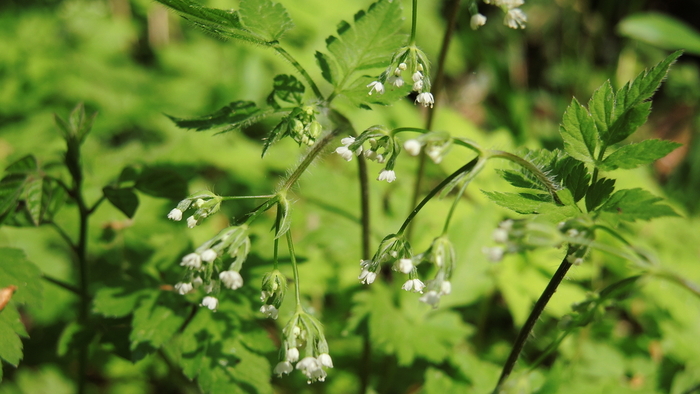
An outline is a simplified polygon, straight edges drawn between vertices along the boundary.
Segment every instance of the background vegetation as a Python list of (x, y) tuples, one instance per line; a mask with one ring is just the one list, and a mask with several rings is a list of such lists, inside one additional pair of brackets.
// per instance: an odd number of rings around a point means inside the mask
[[(303, 297), (323, 321), (336, 364), (327, 381), (308, 386), (301, 376), (270, 378), (279, 343), (279, 328), (257, 312), (260, 279), (272, 265), (271, 216), (253, 227), (253, 253), (242, 273), (247, 286), (223, 299), (218, 313), (181, 326), (194, 315), (196, 300), (176, 296), (170, 287), (181, 279), (180, 258), (255, 205), (245, 202), (224, 205), (219, 215), (192, 231), (166, 220), (167, 213), (190, 191), (209, 188), (220, 194), (267, 194), (298, 159), (301, 149), (288, 139), (278, 144), (261, 160), (262, 140), (274, 124), (262, 123), (239, 133), (217, 134), (178, 130), (163, 113), (192, 117), (210, 112), (236, 99), (264, 102), (275, 74), (292, 72), (280, 58), (259, 48), (218, 41), (197, 30), (157, 4), (144, 0), (3, 1), (0, 8), (0, 165), (4, 168), (30, 152), (45, 163), (61, 160), (64, 144), (53, 119), (54, 112), (65, 118), (78, 101), (90, 111), (99, 112), (83, 150), (85, 200), (95, 203), (106, 185), (116, 183), (125, 166), (167, 180), (168, 188), (138, 189), (139, 207), (131, 219), (109, 204), (102, 204), (91, 218), (87, 257), (94, 326), (89, 332), (74, 329), (79, 312), (77, 296), (40, 275), (70, 284), (79, 281), (72, 255), (51, 226), (2, 226), (0, 246), (21, 249), (38, 270), (15, 295), (26, 336), (22, 341), (25, 356), (17, 368), (3, 360), (0, 393), (73, 393), (76, 389), (78, 343), (89, 343), (88, 392), (113, 393), (275, 392), (284, 393), (349, 393), (363, 390), (380, 393), (490, 392), (516, 333), (556, 267), (559, 251), (538, 251), (509, 257), (499, 264), (490, 264), (482, 253), (499, 221), (512, 215), (489, 201), (480, 191), (508, 188), (492, 168), (476, 180), (457, 212), (451, 234), (459, 261), (451, 293), (435, 312), (389, 279), (365, 289), (357, 280), (360, 253), (359, 196), (352, 167), (334, 154), (317, 163), (296, 188), (293, 232), (302, 262)], [(505, 150), (561, 146), (558, 130), (563, 112), (574, 95), (583, 103), (607, 78), (617, 88), (676, 49), (687, 49), (654, 99), (652, 118), (638, 135), (679, 141), (685, 145), (650, 168), (636, 169), (617, 182), (624, 187), (643, 187), (670, 198), (675, 209), (684, 216), (631, 225), (624, 231), (663, 265), (695, 283), (700, 282), (700, 138), (700, 64), (699, 3), (692, 1), (529, 0), (524, 7), (529, 21), (527, 29), (512, 31), (501, 24), (499, 10), (483, 8), (490, 22), (476, 32), (469, 28), (469, 14), (463, 4), (445, 67), (445, 90), (438, 93), (434, 127)], [(645, 280), (606, 303), (592, 323), (573, 332), (532, 371), (527, 370), (559, 334), (558, 322), (591, 293), (637, 272), (625, 260), (594, 252), (588, 262), (574, 269), (551, 301), (516, 371), (519, 393), (690, 393), (700, 389), (700, 300), (688, 291), (658, 279)], [(371, 2), (283, 1), (296, 25), (284, 39), (293, 55), (318, 77), (314, 54), (341, 19), (348, 19)], [(418, 161), (401, 160), (397, 168), (400, 179), (391, 185), (372, 183), (373, 245), (398, 227), (411, 208), (411, 180)], [(377, 111), (356, 110), (348, 103), (342, 108), (358, 131), (380, 122), (391, 127), (422, 124), (425, 113), (408, 99)], [(417, 44), (436, 60), (452, 1), (421, 2)], [(427, 248), (450, 204), (441, 200), (417, 219), (413, 241), (416, 251)], [(450, 156), (440, 165), (428, 164), (426, 191), (462, 162)], [(78, 233), (77, 207), (69, 204), (57, 217), (71, 237)], [(213, 338), (224, 346), (193, 360), (184, 349), (198, 349)], [(4, 249), (4, 267), (26, 259)], [(218, 8), (238, 7), (225, 0), (205, 3)], [(239, 365), (231, 376), (225, 362)], [(199, 338), (202, 326), (213, 337)], [(248, 352), (231, 356), (230, 347)]]

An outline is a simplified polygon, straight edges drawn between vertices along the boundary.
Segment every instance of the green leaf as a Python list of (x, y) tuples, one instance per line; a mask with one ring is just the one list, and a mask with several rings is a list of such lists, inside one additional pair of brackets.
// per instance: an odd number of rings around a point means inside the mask
[(283, 5), (267, 0), (242, 0), (240, 4), (240, 17), (243, 24), (248, 30), (267, 41), (276, 41), (288, 30), (295, 26), (294, 25)]
[(619, 168), (626, 169), (630, 169), (651, 163), (659, 159), (664, 157), (683, 144), (669, 141), (654, 139), (626, 145), (617, 150), (606, 158), (603, 161), (599, 166), (602, 170), (613, 170)]
[(588, 108), (593, 118), (599, 135), (606, 135), (609, 127), (612, 123), (612, 120), (614, 108), (614, 93), (610, 81), (606, 80), (604, 84), (594, 92), (588, 104)]
[(406, 96), (411, 92), (411, 85), (406, 83), (402, 88), (397, 88), (392, 85), (386, 86), (384, 94), (376, 94), (368, 95), (369, 88), (366, 86), (377, 78), (365, 75), (358, 78), (342, 93), (349, 101), (360, 108), (371, 109), (370, 104), (379, 105), (389, 105)]
[(28, 176), (24, 186), (23, 195), (26, 205), (27, 210), (32, 221), (35, 226), (41, 225), (42, 215), (45, 210), (41, 203), (48, 201), (44, 197), (44, 181), (43, 177)]
[(92, 306), (93, 312), (108, 317), (123, 317), (129, 315), (136, 307), (143, 298), (148, 297), (148, 291), (139, 286), (130, 286), (126, 287), (103, 287), (97, 290), (93, 299)]
[(287, 232), (291, 226), (290, 204), (286, 197), (280, 195), (277, 205), (278, 212), (277, 215), (279, 222), (279, 226), (275, 234), (275, 239), (279, 238)]
[(297, 105), (301, 105), (303, 102), (303, 95), (305, 91), (305, 86), (298, 80), (294, 76), (282, 74), (283, 75), (277, 75), (274, 79), (273, 86), (273, 90), (267, 99), (268, 104), (279, 109), (279, 106), (276, 101), (277, 100)]
[(635, 132), (639, 127), (645, 123), (650, 113), (651, 107), (651, 102), (643, 102), (622, 113), (620, 116), (615, 119), (608, 129), (607, 134), (604, 134), (604, 139), (606, 146), (608, 146), (622, 141)]
[(197, 131), (207, 130), (221, 126), (225, 126), (219, 132), (223, 133), (228, 131), (237, 130), (251, 125), (258, 122), (271, 115), (275, 112), (272, 108), (263, 110), (257, 107), (255, 103), (250, 101), (235, 101), (210, 114), (195, 118), (187, 119), (174, 117), (166, 114), (178, 127), (188, 129), (193, 129)]
[(19, 200), (24, 188), (28, 176), (21, 174), (11, 174), (4, 177), (0, 181), (0, 214), (3, 222), (13, 216)]
[(130, 335), (132, 355), (134, 361), (139, 360), (158, 349), (171, 339), (182, 326), (190, 312), (187, 302), (184, 298), (172, 292), (156, 291), (145, 293), (146, 297), (134, 311), (132, 322), (132, 331)]
[(7, 322), (0, 318), (0, 358), (12, 365), (16, 367), (23, 356), (22, 349), (22, 343), (19, 336), (17, 334)]
[(315, 56), (318, 65), (322, 72), (322, 77), (331, 84), (335, 85), (339, 82), (338, 75), (338, 70), (334, 62), (325, 54), (319, 51), (316, 51)]
[(26, 174), (30, 173), (35, 172), (40, 168), (36, 159), (33, 155), (27, 155), (12, 163), (4, 170), (8, 174)]
[(264, 157), (268, 149), (273, 145), (279, 141), (289, 133), (289, 122), (292, 115), (283, 117), (279, 123), (272, 129), (266, 138), (263, 146), (262, 155), (260, 156)]
[(118, 188), (111, 186), (103, 187), (103, 193), (107, 200), (129, 218), (133, 218), (135, 212), (138, 207), (139, 203), (138, 197), (133, 190), (133, 188)]
[(91, 342), (95, 335), (95, 331), (82, 325), (77, 322), (73, 321), (64, 328), (58, 340), (57, 347), (57, 355), (61, 357), (66, 356), (69, 352), (74, 351), (79, 348), (81, 343)]
[(644, 220), (648, 220), (659, 217), (670, 216), (679, 216), (670, 206), (658, 203), (664, 199), (655, 196), (645, 190), (638, 188), (633, 189), (626, 189), (615, 192), (605, 203), (600, 210), (614, 213), (619, 219), (629, 221), (634, 221), (638, 219)]
[(234, 10), (224, 10), (205, 7), (193, 1), (187, 0), (156, 0), (160, 3), (173, 9), (184, 18), (197, 27), (219, 38), (224, 39), (232, 38), (255, 44), (268, 46), (272, 44), (265, 39), (249, 31), (243, 26), (239, 13)]
[(558, 161), (555, 165), (555, 175), (562, 180), (562, 185), (570, 191), (574, 202), (580, 201), (586, 194), (591, 176), (586, 168), (585, 164), (571, 157), (566, 157), (563, 159)]
[(670, 67), (682, 53), (680, 50), (670, 55), (654, 67), (639, 74), (633, 81), (629, 82), (618, 91), (615, 98), (615, 117), (618, 118), (626, 111), (640, 103), (651, 98), (656, 91), (667, 74)]
[(188, 187), (187, 182), (180, 174), (173, 170), (165, 168), (155, 168), (149, 167), (143, 169), (136, 180), (134, 188), (145, 194), (156, 197), (166, 198), (174, 200), (180, 200), (188, 195)]
[(486, 196), (497, 204), (501, 206), (522, 214), (532, 214), (543, 213), (557, 207), (552, 201), (551, 196), (547, 194), (508, 193), (500, 192), (489, 192), (481, 190)]
[(562, 124), (560, 128), (560, 133), (563, 139), (566, 152), (573, 157), (581, 161), (588, 162), (595, 162), (596, 158), (596, 149), (599, 144), (598, 133), (594, 119), (588, 111), (574, 98), (564, 114)]
[(21, 336), (19, 337), (30, 338), (27, 332), (24, 324), (22, 321), (21, 316), (16, 306), (12, 303), (8, 303), (0, 312), (0, 321), (3, 321), (9, 325), (17, 335)]
[(623, 36), (645, 42), (663, 49), (672, 50), (677, 50), (682, 49), (691, 54), (700, 55), (700, 32), (684, 22), (669, 15), (651, 12), (634, 14), (626, 17), (618, 24), (617, 29), (619, 33)]
[(502, 178), (515, 187), (521, 188), (541, 190), (542, 191), (547, 191), (540, 183), (535, 180), (531, 179), (521, 172), (512, 170), (500, 170), (496, 170)]
[(585, 199), (587, 211), (590, 212), (594, 210), (609, 198), (614, 189), (615, 180), (613, 179), (600, 178), (588, 188)]
[(10, 302), (25, 304), (30, 304), (36, 307), (40, 307), (42, 302), (42, 286), (41, 271), (32, 263), (28, 261), (23, 251), (19, 249), (11, 248), (0, 248), (0, 280), (0, 288), (4, 288), (14, 284), (17, 288)]
[[(328, 65), (329, 70), (338, 70), (338, 77), (334, 78), (331, 73), (326, 79), (335, 84), (337, 92), (343, 92), (352, 75), (357, 71), (371, 68), (384, 67), (388, 65), (394, 52), (405, 44), (406, 37), (399, 34), (402, 24), (402, 11), (401, 2), (397, 1), (381, 0), (370, 6), (367, 12), (361, 11), (355, 15), (353, 25), (343, 21), (338, 25), (337, 36), (331, 36), (326, 39), (326, 46), (335, 59), (332, 63), (327, 56), (325, 62), (319, 62), (323, 72), (324, 63)], [(357, 86), (356, 82), (350, 86)]]

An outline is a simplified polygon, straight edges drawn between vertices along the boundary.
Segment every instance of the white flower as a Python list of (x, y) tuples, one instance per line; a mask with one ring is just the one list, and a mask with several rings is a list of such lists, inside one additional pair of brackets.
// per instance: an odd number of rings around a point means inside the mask
[(308, 379), (308, 383), (310, 383), (317, 380), (324, 381), (326, 376), (326, 372), (322, 369), (322, 365), (316, 358), (312, 357), (306, 357), (297, 363), (296, 368), (306, 375)]
[(177, 283), (174, 287), (177, 292), (182, 295), (183, 295), (189, 292), (193, 289), (193, 285), (190, 283), (185, 283), (179, 282), (181, 283)]
[(425, 287), (425, 285), (421, 280), (417, 279), (408, 279), (410, 280), (406, 281), (402, 287), (403, 290), (416, 292), (418, 293), (422, 293), (422, 291)]
[(431, 106), (429, 107), (433, 108), (434, 101), (434, 98), (432, 94), (428, 92), (424, 92), (419, 94), (416, 99), (416, 103), (420, 103), (426, 107)]
[(341, 144), (347, 146), (348, 146), (354, 143), (355, 142), (355, 138), (351, 136), (340, 139), (342, 140), (341, 141)]
[(201, 277), (198, 277), (194, 278), (192, 283), (195, 288), (196, 288), (202, 285), (203, 281)]
[(200, 255), (196, 253), (191, 253), (185, 256), (184, 256), (180, 264), (182, 266), (183, 266), (195, 269), (200, 269), (202, 260)]
[(262, 290), (260, 299), (263, 303), (267, 301), (267, 300), (272, 294), (271, 292), (263, 291)]
[(402, 62), (398, 66), (399, 69), (402, 70), (402, 71), (407, 69), (407, 64)]
[(198, 221), (193, 217), (195, 216), (189, 216), (187, 220), (187, 224), (189, 228), (194, 228), (198, 223)]
[(325, 367), (329, 368), (333, 368), (333, 365), (332, 360), (329, 354), (325, 353), (319, 355), (317, 359), (320, 364)]
[(527, 18), (525, 14), (521, 9), (517, 8), (513, 8), (507, 11), (504, 21), (504, 24), (513, 29), (519, 29), (517, 28), (524, 29), (525, 27), (525, 23), (527, 22)]
[(441, 295), (449, 295), (451, 292), (451, 282), (447, 281), (443, 281), (441, 285), (440, 292)]
[(437, 164), (439, 164), (442, 160), (442, 149), (438, 146), (433, 146), (435, 145), (427, 147), (426, 148), (426, 154)]
[(430, 305), (434, 307), (438, 304), (440, 299), (440, 295), (436, 291), (432, 290), (430, 290), (421, 297), (420, 296), (419, 301), (423, 302)]
[(287, 349), (286, 355), (286, 359), (287, 361), (292, 363), (298, 361), (299, 357), (299, 352), (297, 348), (295, 347), (291, 347), (293, 348)]
[(371, 272), (365, 268), (358, 277), (361, 281), (361, 283), (368, 284), (369, 284), (373, 283), (376, 278), (376, 274), (375, 272)]
[(495, 5), (503, 7), (510, 9), (518, 7), (524, 4), (524, 0), (495, 0)]
[(294, 368), (293, 368), (292, 364), (288, 361), (282, 361), (284, 362), (279, 362), (274, 369), (273, 372), (274, 373), (278, 375), (278, 377), (280, 377), (284, 374), (288, 374), (293, 371)]
[(375, 160), (377, 163), (381, 164), (385, 162), (385, 159), (383, 155), (381, 154), (377, 154)]
[(382, 83), (378, 81), (375, 81), (367, 85), (368, 88), (371, 88), (369, 92), (369, 96), (370, 95), (375, 91), (380, 94), (384, 94), (384, 87)]
[(493, 238), (495, 242), (500, 243), (506, 243), (508, 240), (508, 231), (502, 228), (498, 228), (494, 230), (493, 234)]
[(413, 270), (414, 266), (411, 259), (400, 259), (399, 262), (398, 267), (399, 271), (405, 274), (409, 274)]
[(167, 216), (167, 218), (172, 220), (175, 221), (180, 221), (182, 218), (183, 213), (180, 209), (174, 208), (176, 209), (172, 209)]
[(355, 137), (348, 137), (341, 139), (342, 146), (337, 148), (335, 151), (337, 153), (347, 161), (351, 161), (353, 154), (359, 156), (362, 152), (362, 148), (361, 146), (356, 150), (354, 152), (349, 149), (349, 146), (355, 142)]
[(219, 302), (217, 298), (209, 296), (205, 296), (202, 302), (201, 306), (205, 306), (209, 308), (211, 310), (216, 310), (217, 307)]
[(383, 169), (380, 173), (377, 179), (378, 181), (382, 181), (385, 180), (390, 183), (396, 180), (396, 176), (394, 171), (393, 170), (389, 170)]
[(273, 305), (264, 305), (260, 308), (260, 312), (273, 319), (277, 319), (279, 310)]
[(477, 13), (471, 17), (470, 24), (470, 26), (472, 30), (476, 30), (481, 26), (485, 25), (487, 18), (483, 15), (479, 13)]
[(413, 82), (417, 82), (422, 80), (423, 78), (423, 76), (421, 72), (420, 71), (416, 71), (412, 76), (412, 78)]
[(497, 262), (501, 261), (503, 257), (505, 252), (503, 248), (499, 247), (484, 247), (483, 249), (482, 247), (482, 252), (487, 255), (487, 258), (492, 262)]
[(404, 84), (404, 80), (399, 76), (392, 76), (387, 79), (387, 82), (393, 85), (398, 88), (402, 87)]
[(405, 142), (403, 146), (406, 151), (412, 156), (415, 156), (419, 154), (422, 146), (420, 142), (418, 140), (414, 139), (410, 139)]
[(341, 157), (347, 161), (351, 161), (353, 156), (353, 152), (349, 150), (346, 146), (342, 146), (337, 148), (336, 147), (335, 153), (339, 154)]
[(413, 91), (419, 92), (422, 90), (423, 86), (423, 81), (421, 80), (417, 80), (419, 81), (415, 81), (412, 88)]
[(219, 274), (220, 281), (221, 280), (227, 288), (234, 290), (239, 288), (243, 286), (243, 280), (239, 272), (235, 271), (224, 271)]
[(212, 249), (208, 249), (201, 253), (201, 257), (202, 261), (210, 263), (214, 261), (218, 256), (218, 253)]

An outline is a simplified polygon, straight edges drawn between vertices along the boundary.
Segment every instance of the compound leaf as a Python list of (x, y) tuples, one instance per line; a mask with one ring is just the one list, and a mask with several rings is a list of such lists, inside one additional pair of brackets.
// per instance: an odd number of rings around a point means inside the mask
[(305, 91), (305, 87), (298, 79), (291, 75), (281, 74), (283, 75), (277, 75), (274, 79), (273, 86), (273, 90), (267, 99), (268, 104), (274, 107), (278, 108), (279, 106), (276, 101), (277, 100), (297, 105), (301, 105), (303, 102), (303, 95)]
[(588, 188), (585, 199), (587, 211), (590, 212), (596, 209), (601, 204), (607, 200), (614, 190), (615, 181), (614, 179), (600, 178)]
[(208, 130), (216, 127), (225, 126), (220, 132), (235, 130), (249, 126), (260, 121), (274, 113), (274, 110), (270, 109), (265, 110), (258, 108), (254, 102), (248, 101), (235, 101), (210, 114), (199, 117), (187, 119), (167, 115), (179, 128), (192, 129), (199, 131)]
[(603, 170), (613, 170), (619, 168), (626, 169), (630, 169), (651, 163), (659, 159), (664, 157), (671, 152), (682, 145), (676, 142), (654, 139), (626, 145), (617, 150), (603, 160), (599, 167)]
[(573, 157), (581, 161), (588, 162), (595, 162), (596, 158), (596, 149), (599, 144), (598, 132), (596, 126), (595, 120), (583, 106), (574, 98), (564, 114), (562, 124), (560, 128), (560, 133), (563, 139), (566, 152)]
[(616, 192), (605, 202), (601, 208), (602, 211), (611, 212), (621, 220), (634, 221), (638, 219), (645, 220), (666, 216), (679, 216), (670, 206), (658, 203), (664, 199), (655, 196), (645, 190), (638, 188), (634, 189), (624, 189)]
[(134, 311), (132, 322), (132, 331), (130, 335), (132, 355), (134, 361), (139, 360), (161, 347), (174, 336), (189, 314), (189, 308), (186, 308), (187, 303), (184, 298), (172, 292), (152, 291), (147, 294), (145, 299), (138, 305)]
[(136, 180), (134, 187), (141, 192), (151, 196), (176, 200), (183, 199), (188, 193), (187, 181), (176, 171), (166, 168), (159, 168), (147, 167), (141, 172)]
[(240, 17), (242, 22), (247, 29), (267, 41), (277, 41), (287, 31), (293, 27), (294, 25), (283, 5), (279, 3), (275, 3), (270, 0), (242, 0), (240, 4)]
[(482, 191), (490, 199), (498, 205), (512, 210), (518, 213), (525, 214), (532, 214), (543, 213), (556, 207), (552, 201), (551, 196), (547, 194), (537, 194), (493, 192)]

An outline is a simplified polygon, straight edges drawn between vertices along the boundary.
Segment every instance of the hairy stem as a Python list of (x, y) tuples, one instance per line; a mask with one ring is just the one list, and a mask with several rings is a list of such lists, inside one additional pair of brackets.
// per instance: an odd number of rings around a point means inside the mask
[(289, 190), (296, 182), (306, 170), (308, 167), (322, 151), (343, 129), (342, 127), (338, 127), (321, 139), (316, 142), (301, 162), (284, 183), (280, 190), (284, 191)]
[(484, 156), (479, 156), (476, 165), (473, 167), (464, 183), (455, 197), (447, 216), (443, 229), (442, 233), (444, 236), (447, 232), (452, 218), (455, 210), (458, 204), (468, 185), (483, 168), (487, 160)]
[(558, 196), (556, 187), (552, 182), (550, 178), (535, 165), (529, 161), (517, 155), (503, 151), (495, 150), (490, 152), (490, 157), (506, 159), (519, 165), (530, 172), (543, 186), (545, 186), (555, 202), (559, 205), (564, 205)]
[(276, 44), (272, 47), (289, 62), (301, 75), (305, 80), (316, 96), (320, 101), (326, 100), (313, 80), (307, 72), (300, 63), (278, 44)]
[(300, 286), (299, 273), (291, 235), (291, 231), (287, 231), (286, 235), (290, 257), (292, 265), (294, 278), (295, 292), (296, 307), (298, 311), (302, 308), (301, 305)]
[(543, 292), (535, 304), (525, 323), (519, 332), (515, 342), (503, 369), (497, 384), (492, 394), (498, 394), (500, 388), (512, 372), (523, 349), (526, 342), (530, 335), (535, 324), (540, 317), (549, 301), (561, 283), (572, 264), (567, 261), (571, 248), (562, 261), (559, 267), (551, 279)]

